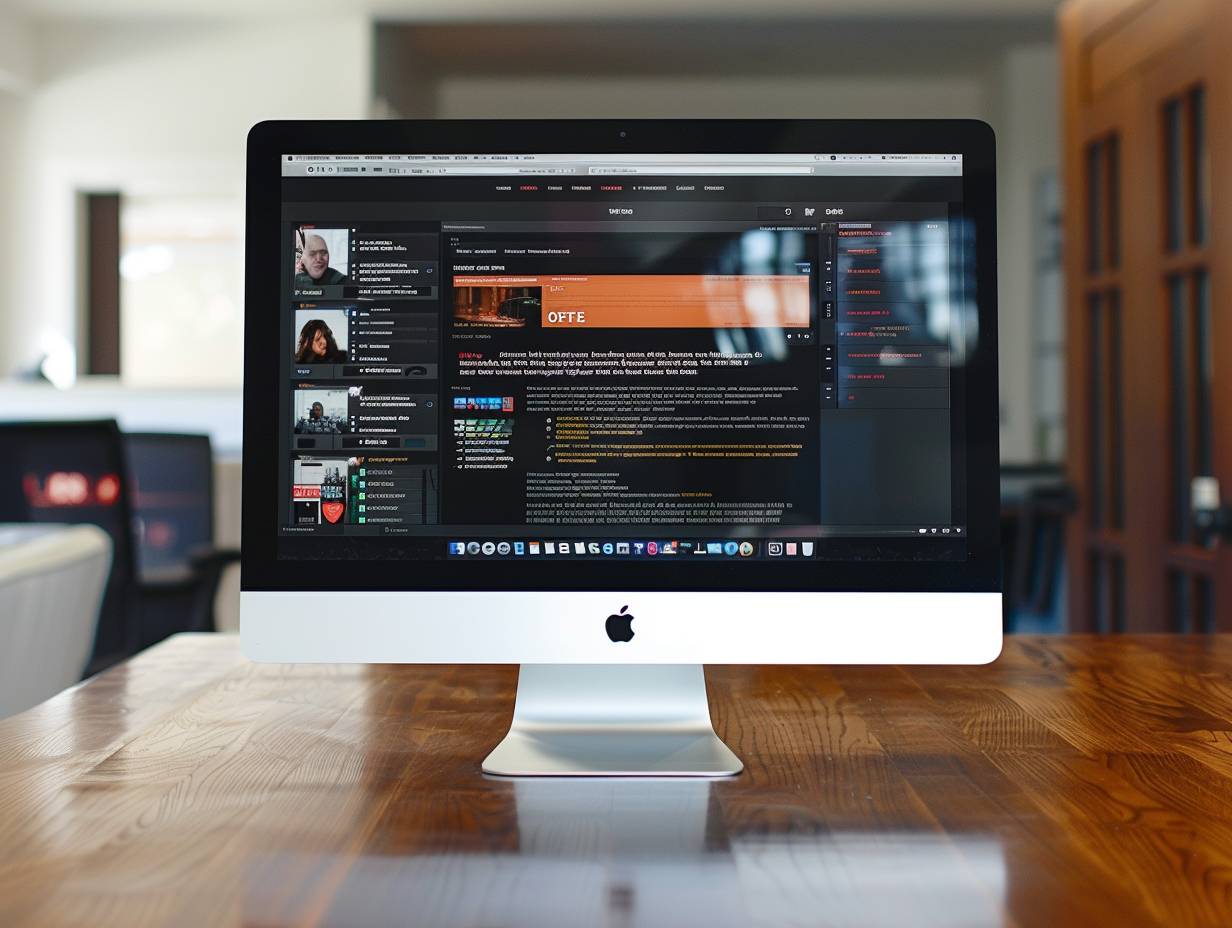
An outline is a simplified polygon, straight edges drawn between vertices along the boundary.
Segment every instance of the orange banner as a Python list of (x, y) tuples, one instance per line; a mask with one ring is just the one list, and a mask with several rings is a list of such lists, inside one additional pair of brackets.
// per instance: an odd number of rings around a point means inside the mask
[(454, 276), (454, 287), (497, 286), (540, 287), (542, 292), (540, 312), (543, 328), (702, 328), (807, 327), (810, 321), (809, 276), (802, 275), (706, 275)]

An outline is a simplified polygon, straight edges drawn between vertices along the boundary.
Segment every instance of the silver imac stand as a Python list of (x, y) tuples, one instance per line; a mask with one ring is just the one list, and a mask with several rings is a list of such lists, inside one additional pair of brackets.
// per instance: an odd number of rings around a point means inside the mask
[(522, 664), (510, 731), (482, 763), (484, 773), (507, 776), (641, 776), (718, 777), (738, 774), (744, 765), (713, 731), (702, 665), (572, 665)]

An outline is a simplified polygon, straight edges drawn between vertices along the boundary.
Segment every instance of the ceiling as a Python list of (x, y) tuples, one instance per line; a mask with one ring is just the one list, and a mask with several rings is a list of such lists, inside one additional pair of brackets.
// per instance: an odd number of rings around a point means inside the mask
[(562, 22), (547, 30), (542, 24), (518, 22), (454, 24), (379, 22), (377, 57), (395, 56), (422, 75), (516, 73), (522, 76), (579, 73), (589, 75), (643, 73), (697, 76), (868, 73), (871, 69), (882, 75), (930, 73), (939, 76), (953, 73), (968, 75), (981, 58), (991, 63), (1010, 45), (1051, 41), (1054, 29), (1052, 18), (1006, 21), (974, 17), (959, 23), (916, 17), (898, 17), (891, 21), (869, 18), (822, 21), (800, 18), (753, 23), (711, 18), (691, 20), (677, 17), (650, 22), (627, 20), (592, 23)]
[[(969, 82), (996, 71), (1009, 47), (1051, 43), (1055, 26), (1050, 15), (1010, 19), (973, 16), (954, 21), (915, 16), (818, 19), (801, 17), (736, 21), (720, 17), (629, 18), (600, 22), (558, 21), (551, 24), (511, 21), (482, 21), (442, 23), (378, 20), (375, 36), (374, 89), (387, 113), (410, 117), (437, 117), (442, 87), (479, 83), (479, 98), (494, 98), (491, 88), (512, 81), (520, 85), (538, 80), (556, 88), (576, 77), (588, 81), (591, 94), (599, 93), (598, 81), (616, 79), (615, 99), (633, 92), (618, 83), (629, 78), (664, 78), (694, 82), (789, 80), (797, 85), (811, 78), (892, 81), (956, 79)], [(674, 90), (688, 97), (688, 88), (673, 83)], [(658, 93), (652, 86), (640, 92)]]
[[(95, 20), (258, 19), (313, 16), (368, 15), (379, 19), (427, 22), (568, 20), (677, 17), (734, 18), (749, 19), (749, 0), (350, 0), (102, 0), (0, 0), (0, 8), (33, 20), (81, 19)], [(755, 7), (758, 18), (806, 17), (812, 19), (846, 19), (855, 10), (860, 18), (895, 17), (954, 19), (970, 16), (991, 19), (1051, 18), (1060, 0), (860, 0), (856, 5), (850, 0), (760, 0)]]

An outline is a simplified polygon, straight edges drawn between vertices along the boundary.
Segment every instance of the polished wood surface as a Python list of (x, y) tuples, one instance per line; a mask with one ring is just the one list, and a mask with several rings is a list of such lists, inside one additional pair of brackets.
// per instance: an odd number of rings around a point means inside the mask
[(1008, 640), (1001, 660), (988, 667), (723, 667), (707, 669), (716, 729), (747, 763), (744, 774), (726, 781), (512, 781), (484, 777), (478, 765), (509, 724), (516, 673), (514, 667), (293, 666), (249, 664), (230, 636), (181, 635), (28, 712), (0, 722), (0, 925), (418, 925), (498, 926), (1001, 925), (1232, 925), (1232, 637), (1029, 638)]

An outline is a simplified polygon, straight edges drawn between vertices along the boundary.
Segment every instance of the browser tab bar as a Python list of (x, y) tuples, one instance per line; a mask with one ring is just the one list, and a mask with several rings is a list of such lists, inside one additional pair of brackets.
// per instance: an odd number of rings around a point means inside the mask
[(951, 153), (614, 153), (542, 154), (505, 153), (317, 154), (288, 154), (283, 157), (282, 174), (287, 177), (426, 175), (461, 176), (513, 174), (518, 175), (791, 175), (795, 174), (834, 175), (953, 175), (962, 173), (962, 155)]

